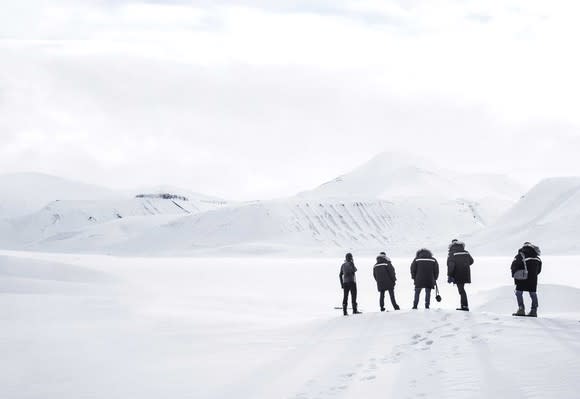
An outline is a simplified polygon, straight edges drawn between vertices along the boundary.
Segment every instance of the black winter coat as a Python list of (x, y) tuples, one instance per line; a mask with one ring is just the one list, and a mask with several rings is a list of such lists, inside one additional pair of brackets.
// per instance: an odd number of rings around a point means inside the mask
[[(542, 268), (542, 262), (539, 256), (539, 250), (537, 247), (525, 245), (525, 246), (521, 248), (515, 257), (512, 263), (511, 268), (512, 278), (515, 273), (518, 270), (524, 269), (524, 265), (523, 258), (525, 260), (528, 271), (528, 278), (525, 280), (514, 280), (516, 286), (516, 290), (523, 291), (536, 292), (537, 288), (538, 276), (541, 272)], [(523, 253), (524, 258), (521, 257)]]
[(355, 274), (357, 271), (357, 269), (352, 261), (344, 261), (340, 269), (339, 275), (339, 279), (341, 284), (342, 285), (346, 283), (356, 283), (356, 279)]
[(422, 249), (417, 252), (416, 257), (412, 263), (411, 268), (411, 275), (416, 288), (434, 288), (439, 275), (439, 266), (437, 261), (429, 250), (425, 249)]
[(460, 242), (450, 245), (447, 262), (448, 270), (448, 277), (452, 277), (457, 284), (462, 284), (471, 283), (471, 273), (470, 266), (475, 262), (469, 252), (465, 250), (465, 244)]
[(377, 262), (373, 269), (373, 275), (376, 281), (378, 291), (384, 291), (394, 289), (396, 282), (396, 275), (395, 270), (391, 262), (388, 258), (382, 257), (377, 257)]

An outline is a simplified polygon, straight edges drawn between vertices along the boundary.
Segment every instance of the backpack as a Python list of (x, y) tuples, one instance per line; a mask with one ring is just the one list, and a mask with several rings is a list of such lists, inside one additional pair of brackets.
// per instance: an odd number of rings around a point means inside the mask
[(528, 278), (528, 271), (525, 256), (521, 251), (520, 253), (519, 253), (522, 258), (523, 266), (524, 264), (524, 269), (520, 269), (515, 271), (513, 278), (516, 280), (527, 280)]

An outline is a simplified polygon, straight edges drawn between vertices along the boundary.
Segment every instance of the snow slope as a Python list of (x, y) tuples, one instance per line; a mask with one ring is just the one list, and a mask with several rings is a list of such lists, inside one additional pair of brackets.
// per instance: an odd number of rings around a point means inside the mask
[(423, 159), (406, 154), (386, 152), (377, 155), (369, 161), (350, 172), (320, 186), (314, 190), (303, 192), (300, 196), (319, 198), (352, 196), (393, 200), (393, 199), (414, 197), (455, 199), (462, 198), (474, 201), (492, 198), (509, 202), (517, 200), (524, 190), (522, 186), (506, 176), (498, 175), (468, 174), (457, 171), (443, 170), (432, 163)]
[[(194, 214), (224, 206), (225, 202), (209, 200), (187, 200), (176, 198), (169, 199), (145, 197), (122, 200), (108, 201), (57, 201), (50, 204), (39, 211), (22, 217), (7, 220), (0, 228), (0, 232), (5, 231), (0, 240), (5, 246), (15, 248), (24, 248), (42, 242), (66, 241), (69, 237), (73, 237), (81, 231), (86, 230), (94, 226), (101, 226), (115, 220), (128, 220), (121, 227), (127, 234), (131, 233), (137, 225), (146, 230), (150, 225), (163, 224), (173, 216)], [(126, 239), (126, 237), (104, 231), (105, 240), (118, 239)], [(146, 217), (154, 220), (135, 222), (134, 217)], [(90, 233), (91, 237), (96, 241), (96, 233)]]
[(524, 241), (531, 241), (537, 243), (547, 253), (580, 253), (580, 177), (547, 178), (535, 186), (496, 223), (484, 230), (468, 238), (474, 247), (481, 253), (513, 253)]
[[(163, 219), (152, 220), (141, 232), (123, 227), (135, 222), (131, 219), (120, 219), (109, 223), (94, 225), (71, 234), (52, 237), (48, 233), (43, 240), (30, 245), (31, 249), (65, 252), (73, 251), (127, 254), (185, 254), (194, 252), (201, 253), (265, 253), (272, 252), (294, 254), (317, 253), (341, 253), (345, 250), (354, 249), (373, 252), (378, 248), (386, 249), (391, 253), (413, 253), (419, 246), (443, 246), (446, 241), (465, 231), (474, 231), (483, 227), (485, 223), (478, 211), (477, 205), (458, 200), (426, 203), (411, 199), (399, 202), (375, 200), (324, 200), (314, 201), (294, 199), (262, 201), (227, 207), (171, 219), (167, 221)], [(128, 231), (125, 237), (111, 232)]]
[[(499, 213), (514, 202), (520, 187), (506, 178), (491, 176), (474, 176), (443, 171), (425, 161), (385, 152), (352, 172), (314, 190), (284, 199), (235, 204), (189, 192), (194, 199), (183, 203), (130, 201), (120, 202), (63, 202), (53, 203), (39, 212), (11, 221), (15, 233), (2, 234), (13, 242), (3, 247), (68, 252), (100, 252), (125, 254), (230, 253), (292, 253), (296, 254), (335, 253), (347, 250), (374, 251), (380, 247), (398, 255), (413, 252), (420, 246), (443, 247), (452, 238), (480, 230), (491, 223)], [(181, 218), (155, 218), (146, 222), (129, 220), (126, 216), (143, 216), (151, 213), (169, 215), (192, 213)], [(160, 186), (153, 193), (170, 193), (183, 195), (183, 191)]]
[[(170, 216), (191, 214), (219, 208), (229, 204), (224, 200), (185, 190), (164, 186), (151, 188), (147, 191), (137, 190), (119, 192), (41, 174), (14, 174), (0, 176), (0, 191), (3, 195), (0, 203), (4, 205), (5, 218), (0, 218), (0, 245), (5, 248), (25, 248), (35, 243), (65, 240), (77, 234), (84, 229), (112, 221), (135, 217), (159, 217), (154, 221), (128, 222), (123, 231), (130, 234), (138, 225), (144, 229), (151, 224), (164, 223)], [(120, 236), (112, 231), (106, 234), (109, 241)]]
[(19, 217), (35, 211), (56, 200), (90, 200), (117, 199), (121, 197), (117, 192), (101, 187), (82, 183), (53, 176), (37, 173), (17, 173), (0, 175), (0, 219)]
[(547, 257), (539, 288), (540, 319), (514, 318), (508, 315), (516, 308), (509, 273), (510, 258), (476, 258), (472, 284), (468, 287), (473, 313), (453, 311), (459, 299), (455, 287), (441, 283), (442, 303), (433, 303), (432, 310), (409, 310), (413, 286), (408, 275), (409, 258), (393, 259), (398, 276), (397, 295), (402, 311), (378, 313), (378, 297), (372, 275), (373, 259), (356, 257), (361, 315), (344, 317), (332, 308), (341, 302), (337, 276), (339, 259), (234, 258), (121, 258), (117, 257), (0, 252), (0, 385), (3, 396), (11, 399), (32, 398), (209, 398), (416, 398), (576, 398), (580, 384), (580, 312), (574, 308), (580, 295), (578, 257)]
[(64, 238), (83, 228), (123, 218), (137, 216), (181, 215), (200, 212), (200, 208), (193, 202), (176, 199), (168, 200), (157, 198), (135, 198), (126, 200), (104, 201), (58, 201), (51, 203), (37, 212), (17, 218), (8, 220), (11, 235), (3, 235), (13, 243), (25, 245), (49, 238), (54, 239)]

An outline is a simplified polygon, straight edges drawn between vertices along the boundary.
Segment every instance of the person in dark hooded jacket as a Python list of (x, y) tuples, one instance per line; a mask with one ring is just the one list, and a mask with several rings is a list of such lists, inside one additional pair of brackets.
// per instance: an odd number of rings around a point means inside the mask
[(343, 313), (346, 317), (348, 314), (347, 310), (348, 296), (350, 291), (352, 305), (353, 309), (353, 314), (358, 314), (357, 295), (357, 289), (355, 273), (356, 273), (357, 269), (354, 264), (353, 257), (351, 253), (346, 253), (345, 260), (340, 269), (339, 277), (342, 289), (343, 289)]
[(471, 273), (470, 266), (475, 262), (469, 252), (465, 250), (465, 244), (455, 239), (450, 244), (447, 262), (448, 270), (448, 283), (452, 283), (456, 284), (460, 295), (460, 301), (461, 307), (456, 310), (469, 311), (467, 295), (465, 289), (465, 284), (471, 284)]
[(429, 310), (431, 290), (435, 287), (439, 274), (439, 266), (437, 261), (428, 249), (423, 248), (416, 252), (416, 256), (412, 263), (410, 270), (412, 279), (414, 280), (415, 289), (415, 293), (413, 305), (413, 309), (417, 309), (418, 304), (421, 291), (425, 288), (425, 308)]
[(380, 294), (379, 303), (381, 312), (385, 311), (384, 301), (385, 291), (388, 291), (392, 305), (395, 310), (399, 310), (400, 308), (396, 302), (394, 291), (396, 283), (396, 275), (395, 270), (389, 258), (386, 256), (385, 252), (381, 252), (376, 259), (376, 263), (373, 268), (373, 275), (377, 284), (377, 288)]
[(525, 307), (523, 297), (523, 291), (529, 292), (531, 299), (531, 309), (527, 316), (533, 317), (537, 317), (538, 300), (537, 295), (537, 288), (538, 276), (542, 270), (542, 262), (539, 256), (541, 253), (540, 248), (527, 241), (519, 250), (512, 263), (511, 268), (512, 277), (514, 277), (517, 271), (527, 269), (528, 274), (527, 278), (522, 280), (513, 278), (516, 286), (515, 292), (519, 309), (512, 315), (517, 316), (526, 316), (525, 311)]

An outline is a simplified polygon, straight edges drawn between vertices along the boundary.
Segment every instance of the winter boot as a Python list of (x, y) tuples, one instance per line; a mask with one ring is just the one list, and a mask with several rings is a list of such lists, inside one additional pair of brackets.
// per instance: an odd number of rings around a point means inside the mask
[(381, 312), (384, 312), (385, 310), (384, 306), (383, 308), (380, 309)]
[(537, 317), (537, 310), (534, 308), (533, 307), (527, 315), (529, 317)]
[(343, 306), (343, 314), (344, 316), (348, 316), (347, 308)]
[(395, 305), (394, 308), (394, 310), (400, 310), (400, 309), (399, 305)]
[(353, 306), (353, 314), (359, 314), (362, 312), (359, 312), (357, 306)]
[(525, 312), (525, 308), (523, 307), (519, 307), (517, 311), (518, 312), (513, 313), (512, 316), (526, 316)]

